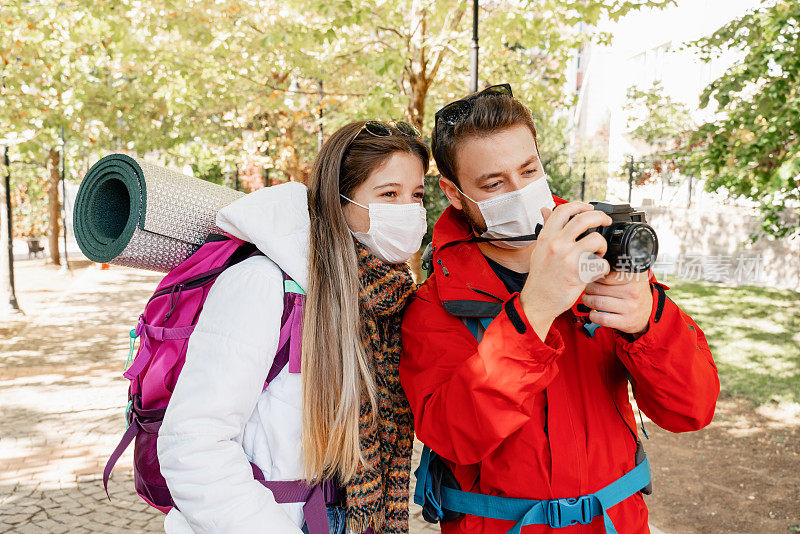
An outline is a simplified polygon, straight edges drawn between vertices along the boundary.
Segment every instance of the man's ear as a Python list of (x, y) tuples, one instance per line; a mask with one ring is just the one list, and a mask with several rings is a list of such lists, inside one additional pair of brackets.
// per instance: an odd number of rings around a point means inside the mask
[(454, 183), (447, 178), (441, 176), (439, 180), (439, 185), (441, 189), (447, 197), (453, 207), (459, 210), (463, 210), (463, 208), (460, 194)]

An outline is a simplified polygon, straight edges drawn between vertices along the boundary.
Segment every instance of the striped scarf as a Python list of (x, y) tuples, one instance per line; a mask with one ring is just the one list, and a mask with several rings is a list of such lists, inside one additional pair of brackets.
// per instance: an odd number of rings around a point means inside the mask
[(360, 243), (356, 241), (361, 287), (359, 298), (362, 318), (362, 342), (373, 371), (377, 392), (376, 402), (378, 411), (376, 425), (369, 425), (373, 411), (366, 393), (362, 397), (360, 412), (360, 443), (367, 467), (361, 464), (356, 475), (346, 486), (346, 518), (348, 532), (362, 533), (370, 526), (375, 534), (404, 534), (408, 532), (408, 493), (413, 441), (413, 419), (408, 402), (400, 384), (398, 368), (401, 352), (400, 328), (403, 309), (414, 288), (410, 272), (406, 264), (390, 265), (382, 262)]

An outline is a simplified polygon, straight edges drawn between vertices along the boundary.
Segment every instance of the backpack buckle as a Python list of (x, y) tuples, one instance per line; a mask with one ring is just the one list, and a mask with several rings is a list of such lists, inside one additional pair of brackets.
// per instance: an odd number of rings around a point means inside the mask
[(579, 523), (585, 525), (592, 522), (594, 515), (592, 512), (592, 495), (585, 495), (578, 498), (562, 498), (550, 500), (545, 502), (544, 513), (547, 524), (552, 528), (561, 528)]

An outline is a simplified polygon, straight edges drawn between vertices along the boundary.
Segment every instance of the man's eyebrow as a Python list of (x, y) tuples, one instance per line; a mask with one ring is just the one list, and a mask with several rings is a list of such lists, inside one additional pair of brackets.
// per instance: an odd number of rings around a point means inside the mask
[(491, 172), (480, 175), (476, 180), (477, 183), (484, 181), (490, 178), (503, 176), (505, 172), (499, 171), (493, 171), (495, 172)]
[(537, 156), (536, 155), (532, 155), (531, 157), (522, 164), (521, 164), (519, 168), (521, 169), (526, 167), (532, 164), (533, 163), (537, 160)]
[[(477, 183), (479, 183), (490, 178), (504, 176), (505, 173), (501, 171), (495, 171), (480, 175), (476, 180)], [(519, 166), (520, 169), (528, 166), (537, 161), (538, 156), (534, 154)]]

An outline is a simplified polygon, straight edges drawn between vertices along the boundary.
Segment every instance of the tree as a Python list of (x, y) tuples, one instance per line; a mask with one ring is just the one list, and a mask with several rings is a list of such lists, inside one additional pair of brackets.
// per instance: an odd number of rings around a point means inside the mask
[[(327, 72), (340, 78), (346, 72), (349, 87), (353, 90), (368, 88), (358, 105), (365, 116), (396, 117), (401, 110), (407, 120), (422, 130), (434, 113), (427, 105), (429, 97), (442, 104), (465, 95), (469, 70), (466, 51), (471, 22), (466, 16), (468, 1), (440, 2), (429, 0), (408, 0), (387, 4), (356, 0), (347, 0), (319, 10), (319, 16), (302, 18), (304, 14), (316, 12), (317, 2), (301, 1), (292, 4), (297, 10), (291, 17), (301, 18), (318, 33), (326, 31), (326, 49), (316, 52), (318, 61), (330, 67)], [(566, 66), (574, 49), (590, 39), (607, 37), (587, 31), (604, 16), (613, 20), (642, 5), (661, 6), (669, 4), (670, 0), (642, 2), (592, 1), (577, 3), (547, 0), (518, 2), (498, 1), (484, 3), (481, 10), (481, 72), (483, 80), (511, 83), (518, 98), (531, 107), (539, 124), (554, 121), (555, 111), (571, 103), (571, 95), (564, 90)], [(410, 260), (415, 277), (419, 280), (418, 255)], [(366, 31), (361, 23), (367, 20), (380, 21)]]
[(34, 3), (22, 0), (10, 0), (0, 5), (0, 120), (1, 144), (13, 147), (18, 158), (24, 161), (47, 161), (48, 171), (47, 183), (50, 259), (59, 264), (58, 242), (60, 202), (58, 193), (60, 150), (59, 130), (63, 127), (75, 152), (93, 145), (97, 152), (123, 147), (140, 152), (156, 147), (165, 148), (185, 140), (190, 132), (175, 126), (187, 114), (181, 107), (181, 84), (168, 84), (169, 75), (159, 68), (157, 58), (172, 45), (166, 39), (155, 39), (139, 30), (135, 2), (96, 3), (85, 0), (44, 0)]
[[(468, 39), (467, 1), (402, 0), (394, 3), (349, 0), (333, 3), (299, 0), (265, 4), (257, 0), (206, 0), (94, 3), (87, 0), (8, 0), (0, 8), (0, 77), (4, 83), (0, 113), (0, 131), (16, 134), (15, 150), (27, 160), (44, 161), (57, 143), (56, 131), (64, 125), (71, 149), (90, 156), (121, 149), (140, 154), (156, 151), (178, 165), (192, 163), (192, 144), (201, 144), (213, 153), (222, 168), (247, 168), (250, 182), (253, 161), (267, 169), (269, 183), (283, 179), (304, 180), (322, 128), (327, 132), (356, 117), (403, 118), (420, 126), (429, 125), (433, 110), (429, 102), (443, 103), (464, 95), (468, 77), (466, 46)], [(564, 89), (564, 67), (574, 47), (590, 39), (607, 38), (588, 29), (603, 17), (614, 19), (642, 5), (667, 5), (671, 0), (630, 1), (602, 0), (568, 3), (553, 0), (513, 2), (498, 0), (484, 3), (481, 12), (481, 78), (512, 83), (516, 95), (533, 109), (538, 124), (555, 124), (556, 110), (570, 103), (572, 96)]]
[(718, 110), (717, 117), (697, 128), (685, 153), (684, 170), (707, 177), (707, 188), (759, 201), (763, 217), (760, 234), (777, 237), (796, 236), (800, 230), (800, 170), (800, 5), (794, 0), (765, 1), (762, 6), (727, 24), (710, 36), (694, 43), (704, 61), (712, 61), (726, 50), (742, 50), (742, 59), (709, 85), (701, 95), (701, 107), (711, 107), (714, 102)]
[(660, 180), (662, 198), (665, 185), (672, 185), (672, 178), (679, 165), (678, 149), (682, 146), (693, 126), (688, 107), (665, 94), (661, 82), (655, 82), (649, 89), (629, 88), (625, 107), (630, 113), (627, 123), (629, 136), (634, 140), (644, 144), (644, 149), (647, 153), (647, 157), (637, 159), (634, 164), (635, 168), (636, 183), (641, 184), (656, 179)]

